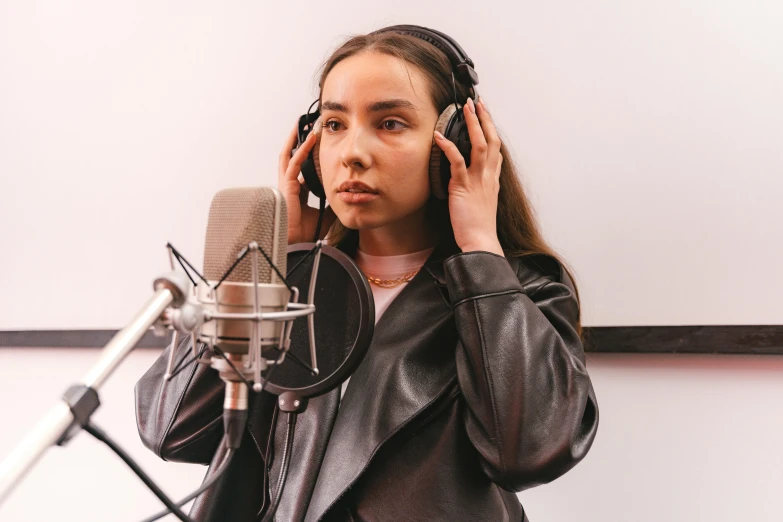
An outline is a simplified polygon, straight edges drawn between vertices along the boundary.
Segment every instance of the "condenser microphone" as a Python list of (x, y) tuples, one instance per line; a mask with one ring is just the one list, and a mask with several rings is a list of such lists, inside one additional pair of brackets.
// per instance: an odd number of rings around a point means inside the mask
[[(288, 245), (286, 202), (278, 190), (267, 188), (224, 189), (214, 197), (210, 210), (205, 244), (204, 275), (199, 274), (169, 243), (169, 253), (199, 276), (194, 298), (185, 306), (168, 314), (168, 325), (175, 328), (165, 380), (175, 373), (172, 367), (177, 332), (190, 334), (195, 359), (216, 369), (225, 383), (224, 418), (226, 448), (238, 448), (246, 425), (249, 391), (267, 391), (278, 396), (277, 408), (287, 414), (287, 431), (278, 489), (271, 499), (265, 522), (273, 517), (285, 484), (297, 415), (306, 409), (308, 400), (337, 388), (359, 366), (371, 343), (375, 316), (372, 292), (365, 276), (346, 253), (321, 241)], [(305, 302), (299, 303), (299, 288), (307, 289)], [(197, 343), (211, 350), (195, 353)], [(316, 358), (316, 345), (323, 348)]]
[(286, 312), (291, 293), (281, 277), (286, 273), (288, 239), (287, 234), (287, 213), (285, 199), (277, 189), (264, 187), (224, 189), (215, 195), (210, 206), (204, 253), (204, 281), (199, 283), (196, 290), (197, 300), (203, 308), (204, 316), (215, 318), (204, 323), (197, 334), (199, 341), (207, 344), (219, 357), (212, 357), (212, 364), (226, 384), (224, 404), (224, 417), (227, 435), (241, 437), (248, 404), (248, 384), (252, 379), (256, 390), (260, 389), (261, 373), (266, 367), (263, 351), (273, 347), (282, 351), (286, 323), (279, 321), (249, 321), (240, 319), (251, 314)]
[[(305, 410), (309, 398), (325, 393), (338, 386), (358, 367), (371, 342), (374, 322), (374, 306), (371, 289), (364, 275), (346, 253), (321, 241), (288, 245), (286, 201), (278, 190), (270, 188), (234, 188), (221, 191), (213, 199), (209, 213), (204, 258), (204, 274), (196, 284), (195, 297), (179, 310), (172, 310), (168, 324), (176, 329), (165, 378), (170, 379), (173, 373), (174, 350), (178, 331), (189, 335), (195, 359), (216, 369), (225, 383), (224, 418), (229, 444), (239, 444), (247, 413), (249, 391), (266, 390), (279, 396), (278, 405), (282, 412), (299, 413)], [(197, 353), (197, 344), (209, 349), (206, 358)], [(169, 244), (170, 253), (182, 262), (184, 258)], [(304, 302), (299, 302), (299, 287), (306, 292)]]

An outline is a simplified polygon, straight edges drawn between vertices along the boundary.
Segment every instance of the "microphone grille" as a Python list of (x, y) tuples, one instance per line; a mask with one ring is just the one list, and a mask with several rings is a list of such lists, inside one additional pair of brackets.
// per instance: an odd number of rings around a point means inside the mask
[[(220, 279), (235, 262), (239, 254), (251, 241), (255, 241), (272, 260), (282, 274), (286, 275), (287, 250), (288, 244), (287, 229), (287, 212), (285, 199), (277, 189), (265, 187), (228, 188), (219, 192), (213, 198), (210, 209), (205, 244), (204, 275), (207, 280), (215, 281)], [(252, 254), (248, 253), (225, 281), (232, 282), (252, 282)], [(259, 283), (271, 284), (274, 272), (259, 251)], [(280, 279), (275, 277), (274, 282), (281, 283)]]

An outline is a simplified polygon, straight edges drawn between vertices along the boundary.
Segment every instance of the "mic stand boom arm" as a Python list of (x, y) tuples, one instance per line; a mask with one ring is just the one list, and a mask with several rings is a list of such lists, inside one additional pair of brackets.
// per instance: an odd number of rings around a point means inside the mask
[(98, 362), (88, 371), (81, 384), (70, 387), (66, 392), (62, 400), (53, 407), (47, 413), (24, 439), (0, 465), (0, 505), (6, 499), (13, 489), (36, 463), (47, 449), (54, 444), (63, 445), (89, 422), (90, 416), (100, 404), (97, 393), (98, 389), (169, 306), (181, 306), (185, 301), (189, 289), (187, 280), (182, 273), (172, 272), (162, 276), (155, 281), (154, 287), (156, 292), (130, 324), (118, 332), (105, 347)]

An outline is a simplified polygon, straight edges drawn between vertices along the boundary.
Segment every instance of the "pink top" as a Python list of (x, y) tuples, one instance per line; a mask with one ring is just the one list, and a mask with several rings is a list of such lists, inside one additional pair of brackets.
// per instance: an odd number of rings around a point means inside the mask
[[(357, 266), (368, 276), (383, 279), (396, 279), (421, 268), (433, 252), (434, 246), (421, 251), (408, 254), (389, 256), (376, 256), (367, 254), (357, 249), (354, 260)], [(392, 288), (382, 288), (370, 282), (374, 299), (375, 309), (375, 325), (393, 300), (408, 283), (404, 283)], [(349, 379), (342, 384), (341, 397), (345, 392)]]

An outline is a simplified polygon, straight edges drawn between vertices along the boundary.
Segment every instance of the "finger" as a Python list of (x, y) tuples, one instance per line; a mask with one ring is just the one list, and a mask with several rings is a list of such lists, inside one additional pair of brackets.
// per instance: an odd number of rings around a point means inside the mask
[(499, 164), (500, 158), (500, 152), (501, 142), (494, 123), (482, 99), (477, 103), (477, 115), (482, 127), (487, 144), (487, 165), (493, 169)]
[(283, 147), (279, 155), (279, 162), (278, 166), (279, 176), (286, 172), (291, 156), (291, 152), (296, 144), (298, 124), (294, 126), (294, 127), (287, 137)]
[(286, 173), (286, 178), (292, 179), (296, 177), (301, 170), (301, 165), (307, 157), (316, 142), (316, 138), (315, 133), (310, 132), (301, 146), (296, 151), (289, 162)]
[(309, 199), (309, 189), (305, 180), (303, 174), (299, 173), (297, 177), (297, 180), (299, 184), (299, 200), (301, 205), (305, 205)]
[(467, 168), (463, 157), (456, 145), (448, 140), (439, 132), (435, 131), (434, 135), (436, 144), (443, 151), (450, 163), (451, 176), (456, 180), (463, 181), (467, 178)]
[(486, 163), (487, 147), (487, 142), (479, 120), (476, 113), (476, 108), (472, 99), (468, 98), (468, 100), (463, 107), (471, 145), (471, 168), (475, 172), (481, 173)]

